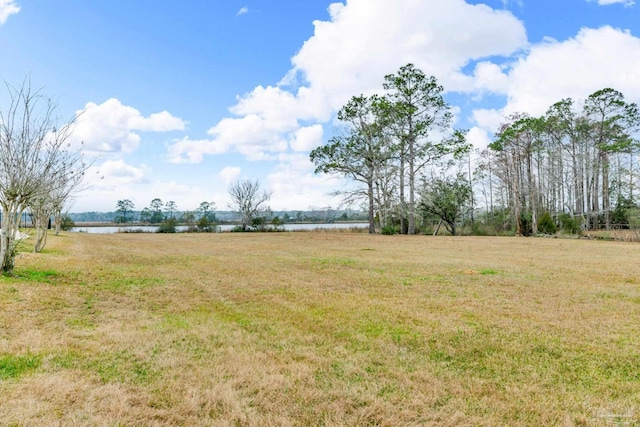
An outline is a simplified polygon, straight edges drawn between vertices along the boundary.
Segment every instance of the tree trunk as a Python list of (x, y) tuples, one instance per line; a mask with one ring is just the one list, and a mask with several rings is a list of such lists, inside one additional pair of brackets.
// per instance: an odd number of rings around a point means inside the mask
[(375, 234), (375, 223), (374, 202), (374, 198), (373, 183), (371, 178), (368, 183), (368, 205), (369, 234)]
[(400, 212), (400, 234), (407, 234), (406, 204), (405, 193), (405, 156), (404, 149), (402, 149), (400, 155), (400, 171), (399, 178)]
[(409, 193), (408, 220), (408, 227), (407, 234), (411, 235), (416, 234), (415, 215), (415, 146), (415, 141), (411, 140), (409, 143)]
[(58, 236), (61, 230), (62, 215), (60, 210), (56, 210), (54, 214), (55, 235)]
[(18, 224), (17, 220), (18, 216), (12, 204), (9, 204), (9, 206), (4, 208), (2, 214), (2, 229), (0, 233), (0, 270), (4, 273), (10, 274), (13, 270), (15, 261), (15, 248), (16, 244), (15, 239), (18, 228)]
[(534, 237), (537, 233), (537, 207), (535, 193), (535, 188), (533, 174), (532, 158), (532, 154), (530, 149), (528, 149), (526, 154), (527, 180), (527, 185), (529, 204), (529, 208), (531, 212), (532, 222), (531, 220), (532, 234)]
[(39, 253), (43, 250), (46, 245), (48, 224), (49, 216), (47, 212), (34, 211), (34, 217), (36, 232), (36, 241), (34, 247), (34, 252)]
[(599, 189), (600, 177), (599, 177), (601, 158), (599, 152), (595, 164), (593, 168), (592, 185), (592, 192), (591, 194), (592, 198), (591, 202), (592, 218), (592, 229), (596, 231), (599, 227)]
[(609, 176), (610, 162), (609, 157), (607, 153), (603, 153), (602, 156), (602, 208), (604, 216), (605, 222), (605, 227), (608, 231), (610, 228), (610, 199)]

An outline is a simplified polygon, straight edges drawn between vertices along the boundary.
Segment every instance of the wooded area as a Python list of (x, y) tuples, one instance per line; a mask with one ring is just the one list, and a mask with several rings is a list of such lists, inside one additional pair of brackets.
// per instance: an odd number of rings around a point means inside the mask
[(622, 93), (609, 88), (597, 91), (582, 101), (564, 99), (550, 107), (544, 115), (535, 117), (523, 112), (510, 115), (495, 134), (493, 142), (483, 151), (474, 151), (466, 139), (466, 131), (452, 128), (452, 108), (443, 98), (444, 88), (409, 63), (393, 75), (385, 76), (384, 95), (355, 96), (340, 110), (338, 117), (346, 126), (325, 145), (314, 150), (310, 156), (318, 172), (334, 174), (350, 179), (357, 185), (338, 192), (349, 202), (365, 200), (369, 215), (369, 232), (398, 232), (410, 234), (427, 231), (434, 223), (442, 222), (453, 235), (462, 224), (474, 232), (484, 225), (483, 233), (513, 233), (519, 235), (554, 234), (558, 228), (570, 233), (589, 230), (633, 227), (636, 201), (638, 146), (637, 134), (640, 127), (640, 114), (635, 103), (626, 102)]

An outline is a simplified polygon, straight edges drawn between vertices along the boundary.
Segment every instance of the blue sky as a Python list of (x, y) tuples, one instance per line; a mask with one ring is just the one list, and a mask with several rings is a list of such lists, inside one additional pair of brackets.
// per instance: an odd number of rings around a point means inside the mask
[(56, 100), (61, 119), (84, 110), (72, 139), (84, 142), (87, 156), (94, 159), (84, 190), (77, 196), (70, 211), (112, 211), (119, 199), (130, 198), (140, 210), (154, 198), (175, 201), (181, 210), (195, 209), (202, 201), (215, 201), (218, 210), (228, 210), (228, 184), (239, 179), (257, 179), (272, 193), (271, 208), (298, 210), (341, 205), (329, 192), (345, 184), (338, 179), (314, 174), (307, 153), (331, 137), (335, 127), (335, 113), (351, 96), (381, 91), (383, 77), (409, 62), (437, 77), (447, 92), (446, 98), (455, 108), (458, 127), (469, 129), (469, 141), (483, 149), (505, 114), (519, 111), (538, 114), (563, 97), (584, 98), (597, 89), (612, 87), (622, 91), (629, 101), (640, 102), (640, 6), (629, 0), (345, 0), (338, 2), (315, 0), (136, 1), (78, 0), (43, 2), (32, 0), (0, 0), (0, 77), (14, 86), (30, 75), (32, 85)]

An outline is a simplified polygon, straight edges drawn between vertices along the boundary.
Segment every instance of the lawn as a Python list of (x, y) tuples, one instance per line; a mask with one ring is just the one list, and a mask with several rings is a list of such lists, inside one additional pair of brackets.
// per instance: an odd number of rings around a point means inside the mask
[(572, 239), (406, 236), (374, 236), (346, 233), (275, 233), (62, 235), (51, 237), (43, 254), (24, 253), (17, 261), (14, 277), (0, 277), (0, 425), (245, 426), (296, 426), (415, 425), (454, 426), (626, 425), (640, 422), (640, 244)]

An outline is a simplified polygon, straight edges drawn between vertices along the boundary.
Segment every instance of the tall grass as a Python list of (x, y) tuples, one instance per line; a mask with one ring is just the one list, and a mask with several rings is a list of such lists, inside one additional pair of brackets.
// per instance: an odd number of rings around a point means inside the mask
[(0, 424), (5, 425), (501, 425), (605, 425), (640, 422), (640, 328), (640, 247), (627, 243), (579, 240), (476, 237), (370, 236), (364, 233), (317, 233), (123, 234), (108, 235), (68, 234), (50, 238), (48, 254), (26, 254), (19, 260), (15, 276), (0, 279)]

